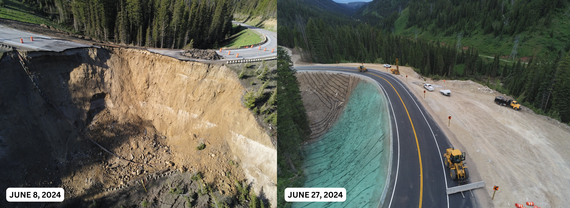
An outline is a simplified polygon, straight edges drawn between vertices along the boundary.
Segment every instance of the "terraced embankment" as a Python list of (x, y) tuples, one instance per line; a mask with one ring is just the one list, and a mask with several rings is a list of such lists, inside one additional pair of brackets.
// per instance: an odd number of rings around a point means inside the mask
[[(181, 61), (142, 50), (118, 48), (90, 49), (69, 49), (61, 53), (49, 52), (34, 52), (22, 55), (30, 75), (23, 70), (15, 53), (7, 53), (0, 62), (0, 119), (0, 170), (0, 187), (46, 186), (65, 188), (66, 203), (77, 203), (81, 206), (86, 206), (83, 201), (100, 198), (115, 190), (129, 188), (144, 193), (143, 187), (137, 182), (144, 179), (145, 183), (168, 171), (177, 170), (183, 172), (202, 173), (204, 182), (212, 186), (212, 190), (224, 195), (237, 194), (234, 181), (248, 179), (259, 196), (263, 195), (275, 206), (276, 178), (276, 152), (265, 130), (258, 125), (250, 111), (243, 107), (240, 100), (244, 92), (234, 72), (224, 66)], [(119, 157), (107, 153), (86, 139), (91, 139)], [(35, 84), (39, 87), (49, 102), (35, 89)], [(196, 150), (200, 143), (205, 143), (205, 150)], [(126, 204), (140, 204), (140, 201), (127, 201)], [(160, 205), (158, 201), (149, 200), (150, 204)]]
[(327, 132), (332, 125), (337, 121), (343, 110), (353, 89), (357, 86), (359, 79), (353, 76), (349, 76), (340, 74), (322, 73), (306, 73), (298, 73), (297, 77), (300, 83), (300, 88), (303, 100), (310, 122), (311, 133), (310, 138), (313, 140), (318, 138)]
[[(380, 203), (388, 175), (390, 152), (390, 120), (387, 109), (387, 102), (379, 87), (374, 83), (363, 81), (353, 76), (329, 73), (299, 73), (298, 78), (301, 82), (303, 100), (311, 120), (314, 139), (303, 148), (306, 155), (304, 167), (306, 176), (305, 187), (344, 187), (347, 191), (347, 200), (343, 203), (295, 203), (292, 207), (344, 207), (348, 206), (361, 207), (377, 207)], [(314, 112), (319, 110), (324, 112)]]

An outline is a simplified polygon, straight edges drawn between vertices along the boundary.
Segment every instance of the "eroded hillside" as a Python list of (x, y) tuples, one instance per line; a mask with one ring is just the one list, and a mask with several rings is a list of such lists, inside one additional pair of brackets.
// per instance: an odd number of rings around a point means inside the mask
[[(52, 105), (37, 91), (20, 64), (15, 52), (7, 53), (0, 62), (0, 98), (0, 163), (5, 171), (0, 172), (0, 183), (7, 187), (40, 186), (65, 188), (66, 203), (78, 203), (85, 206), (84, 201), (101, 198), (118, 189), (135, 189), (142, 192), (141, 180), (148, 185), (153, 178), (172, 171), (186, 172), (190, 175), (201, 173), (204, 183), (210, 185), (213, 192), (230, 197), (238, 194), (235, 181), (246, 181), (254, 188), (257, 195), (262, 195), (275, 206), (276, 162), (276, 151), (265, 129), (259, 127), (250, 111), (243, 107), (240, 100), (245, 91), (234, 72), (224, 66), (181, 61), (141, 50), (118, 48), (91, 49), (74, 49), (59, 53), (36, 52), (23, 55), (25, 64), (29, 69), (32, 78)], [(92, 139), (117, 156), (108, 153), (87, 139)], [(201, 200), (199, 195), (191, 205), (196, 205)], [(156, 199), (148, 198), (149, 203), (160, 203)], [(197, 150), (202, 142), (206, 148)], [(141, 204), (137, 201), (131, 204)]]

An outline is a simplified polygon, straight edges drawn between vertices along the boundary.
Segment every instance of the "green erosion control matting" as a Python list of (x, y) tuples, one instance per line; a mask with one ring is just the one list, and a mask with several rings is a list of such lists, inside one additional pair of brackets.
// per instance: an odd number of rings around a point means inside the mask
[(306, 158), (305, 163), (305, 169), (307, 177), (304, 187), (344, 187), (347, 192), (347, 198), (345, 202), (330, 202), (294, 203), (292, 207), (377, 207), (384, 190), (389, 164), (390, 145), (389, 120), (385, 98), (374, 83), (361, 81), (353, 91), (343, 113), (335, 125), (322, 137), (317, 141), (305, 147)]

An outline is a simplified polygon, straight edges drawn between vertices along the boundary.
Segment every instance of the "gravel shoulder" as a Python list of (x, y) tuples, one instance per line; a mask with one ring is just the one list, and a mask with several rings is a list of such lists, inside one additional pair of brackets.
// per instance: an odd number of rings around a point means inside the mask
[[(472, 81), (447, 80), (433, 81), (422, 77), (408, 67), (400, 67), (401, 75), (397, 76), (416, 96), (445, 132), (453, 146), (460, 148), (467, 153), (467, 165), (471, 168), (470, 177), (472, 182), (484, 180), (487, 187), (473, 191), (482, 207), (509, 207), (517, 203), (532, 201), (538, 206), (561, 207), (570, 202), (567, 196), (567, 189), (570, 185), (570, 177), (566, 173), (570, 171), (570, 127), (548, 117), (536, 114), (529, 109), (523, 107), (522, 111), (515, 111), (510, 108), (497, 105), (493, 102), (494, 97), (504, 95)], [(423, 100), (423, 83), (430, 83), (436, 89), (432, 92), (428, 92)], [(364, 64), (368, 69), (386, 71), (381, 64)], [(491, 200), (493, 185), (499, 185), (500, 189), (496, 194), (495, 199)], [(449, 89), (452, 93), (450, 97), (444, 96), (438, 92), (442, 89)], [(361, 64), (340, 64), (339, 66), (356, 67)], [(448, 127), (448, 116), (453, 117)]]

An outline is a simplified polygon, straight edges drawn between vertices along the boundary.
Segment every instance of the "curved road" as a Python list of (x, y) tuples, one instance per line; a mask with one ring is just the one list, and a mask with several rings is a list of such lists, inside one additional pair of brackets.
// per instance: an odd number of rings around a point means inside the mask
[[(0, 44), (12, 46), (19, 50), (32, 51), (49, 51), (60, 52), (72, 48), (93, 47), (100, 48), (95, 43), (87, 44), (61, 39), (24, 31), (0, 25)], [(261, 45), (261, 51), (258, 47), (245, 49), (235, 49), (231, 50), (231, 55), (228, 55), (228, 50), (223, 50), (222, 52), (216, 51), (219, 55), (223, 55), (224, 59), (215, 61), (189, 58), (180, 54), (184, 51), (180, 49), (152, 48), (145, 48), (150, 51), (182, 60), (187, 60), (208, 63), (222, 63), (233, 60), (252, 59), (263, 59), (272, 58), (277, 56), (277, 51), (271, 52), (272, 49), (276, 49), (277, 45), (277, 33), (234, 21), (233, 24), (240, 24), (246, 28), (257, 32), (268, 38), (267, 42)], [(23, 38), (23, 43), (20, 43), (20, 38)], [(239, 57), (236, 58), (236, 53), (239, 53)], [(30, 41), (31, 36), (34, 40)], [(142, 49), (144, 47), (136, 47)], [(264, 51), (265, 47), (268, 51)]]
[(450, 142), (437, 124), (416, 98), (400, 80), (395, 78), (390, 74), (376, 70), (370, 70), (365, 73), (358, 72), (356, 68), (329, 66), (296, 66), (295, 70), (312, 71), (324, 71), (350, 73), (366, 76), (376, 81), (383, 89), (390, 104), (389, 108), (391, 117), (393, 136), (393, 149), (392, 166), (390, 175), (391, 179), (387, 189), (382, 207), (389, 208), (401, 208), (430, 207), (439, 208), (460, 207), (464, 208), (477, 207), (475, 197), (468, 191), (464, 193), (465, 198), (459, 193), (447, 196), (445, 188), (459, 185), (451, 179), (448, 172), (443, 165), (442, 156), (446, 149), (451, 147)]
[[(222, 50), (222, 52), (216, 51), (219, 55), (223, 56), (225, 61), (231, 60), (248, 59), (264, 58), (273, 57), (277, 56), (277, 33), (245, 24), (239, 22), (233, 21), (234, 24), (240, 24), (240, 25), (263, 35), (268, 38), (267, 42), (261, 45), (261, 50), (259, 50), (259, 46), (252, 48), (234, 49), (230, 49), (231, 55), (228, 55), (228, 50)], [(239, 53), (239, 57), (235, 58), (237, 53)], [(275, 49), (273, 53), (270, 50)], [(268, 49), (265, 52), (264, 49)]]

